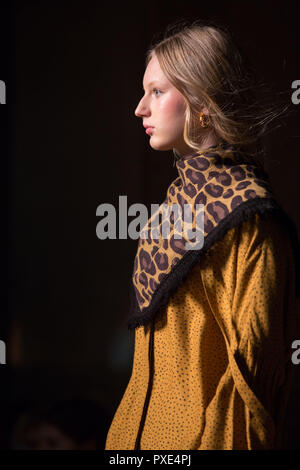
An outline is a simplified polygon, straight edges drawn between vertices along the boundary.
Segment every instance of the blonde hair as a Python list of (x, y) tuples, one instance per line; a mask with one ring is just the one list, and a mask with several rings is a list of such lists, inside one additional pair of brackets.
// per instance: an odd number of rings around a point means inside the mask
[[(270, 123), (285, 112), (289, 106), (285, 102), (284, 106), (274, 104), (274, 96), (270, 96), (271, 90), (263, 84), (256, 81), (255, 73), (247, 62), (247, 57), (236, 44), (228, 31), (222, 27), (196, 20), (189, 26), (185, 22), (169, 26), (163, 39), (149, 48), (146, 55), (146, 67), (154, 54), (157, 58), (161, 68), (169, 81), (180, 91), (186, 102), (186, 116), (184, 130), (184, 140), (192, 149), (199, 150), (203, 136), (203, 130), (200, 126), (200, 113), (204, 107), (208, 109), (209, 126), (205, 132), (212, 132), (218, 140), (232, 144), (241, 149), (247, 149), (247, 153), (254, 157), (264, 152), (260, 139), (268, 132)], [(174, 156), (179, 156), (173, 148)]]

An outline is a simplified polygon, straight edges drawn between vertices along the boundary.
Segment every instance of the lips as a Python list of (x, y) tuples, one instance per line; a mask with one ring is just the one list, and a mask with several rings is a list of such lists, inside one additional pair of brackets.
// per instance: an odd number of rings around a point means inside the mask
[(149, 126), (146, 128), (146, 133), (148, 134), (152, 134), (154, 128)]

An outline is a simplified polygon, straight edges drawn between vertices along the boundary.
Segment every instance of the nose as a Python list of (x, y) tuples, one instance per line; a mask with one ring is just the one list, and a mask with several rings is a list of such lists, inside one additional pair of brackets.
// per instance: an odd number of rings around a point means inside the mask
[(135, 110), (135, 114), (138, 118), (139, 117), (149, 116), (150, 112), (149, 106), (147, 106), (145, 101), (143, 97), (138, 104), (137, 108)]

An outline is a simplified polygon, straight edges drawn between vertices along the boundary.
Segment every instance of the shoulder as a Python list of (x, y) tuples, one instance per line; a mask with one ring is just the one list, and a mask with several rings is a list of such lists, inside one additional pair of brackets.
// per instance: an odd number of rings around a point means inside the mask
[(273, 262), (280, 265), (287, 264), (293, 267), (294, 261), (294, 255), (289, 232), (286, 226), (281, 222), (279, 218), (269, 214), (263, 214), (256, 213), (251, 217), (226, 231), (222, 238), (213, 244), (207, 252), (203, 261), (203, 267), (213, 265), (215, 269), (227, 269), (232, 270), (233, 266), (243, 266), (244, 269), (249, 261), (254, 267), (256, 261), (260, 260), (261, 264)]
[(248, 219), (243, 221), (236, 226), (227, 230), (223, 237), (219, 240), (211, 247), (211, 251), (217, 250), (220, 248), (229, 250), (235, 247), (239, 249), (243, 247), (248, 248), (251, 246), (254, 248), (262, 245), (267, 245), (279, 248), (290, 246), (290, 237), (287, 227), (276, 217), (270, 214), (261, 214), (257, 213)]

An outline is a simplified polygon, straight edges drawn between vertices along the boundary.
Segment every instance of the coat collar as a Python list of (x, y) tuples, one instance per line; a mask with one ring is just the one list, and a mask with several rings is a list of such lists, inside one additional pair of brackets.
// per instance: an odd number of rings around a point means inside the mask
[[(147, 224), (141, 231), (132, 274), (130, 314), (127, 327), (132, 328), (148, 324), (156, 315), (161, 308), (167, 304), (171, 295), (184, 280), (192, 268), (214, 243), (222, 238), (227, 231), (257, 213), (271, 213), (277, 215), (283, 220), (285, 215), (273, 196), (268, 176), (261, 165), (254, 163), (252, 158), (232, 145), (222, 143), (182, 158), (176, 162), (178, 176), (168, 187), (165, 199), (157, 212), (150, 217)], [(151, 233), (151, 224), (157, 221), (158, 212), (165, 214)], [(175, 205), (180, 212), (162, 212), (163, 207), (170, 210)], [(169, 236), (162, 228), (169, 224)]]

